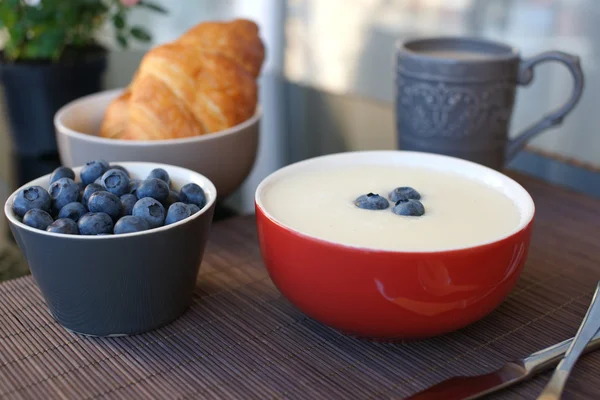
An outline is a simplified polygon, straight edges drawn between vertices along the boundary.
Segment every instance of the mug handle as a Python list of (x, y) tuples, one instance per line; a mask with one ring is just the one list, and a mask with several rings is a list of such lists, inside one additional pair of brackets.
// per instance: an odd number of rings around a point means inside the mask
[(570, 54), (558, 51), (549, 51), (537, 55), (527, 59), (522, 60), (519, 69), (517, 81), (519, 85), (527, 86), (532, 82), (534, 75), (534, 68), (537, 64), (549, 61), (555, 61), (564, 64), (569, 70), (574, 82), (572, 93), (568, 101), (559, 108), (552, 112), (544, 116), (541, 120), (524, 130), (520, 135), (509, 141), (505, 155), (505, 160), (510, 161), (525, 145), (529, 140), (544, 130), (552, 127), (561, 124), (566, 115), (571, 112), (580, 99), (583, 90), (584, 82), (583, 72), (580, 63), (580, 58)]

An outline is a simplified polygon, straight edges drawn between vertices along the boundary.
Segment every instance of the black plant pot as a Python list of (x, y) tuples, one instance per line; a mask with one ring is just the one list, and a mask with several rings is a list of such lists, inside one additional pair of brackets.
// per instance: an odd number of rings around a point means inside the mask
[(107, 63), (107, 51), (99, 46), (91, 46), (86, 49), (66, 52), (67, 56), (65, 60), (57, 63), (37, 63), (21, 62), (11, 63), (0, 60), (0, 81), (3, 85), (9, 120), (15, 172), (16, 187), (30, 180), (50, 172), (60, 164), (58, 155), (53, 122), (54, 115), (60, 107), (77, 98), (102, 90), (102, 82)]

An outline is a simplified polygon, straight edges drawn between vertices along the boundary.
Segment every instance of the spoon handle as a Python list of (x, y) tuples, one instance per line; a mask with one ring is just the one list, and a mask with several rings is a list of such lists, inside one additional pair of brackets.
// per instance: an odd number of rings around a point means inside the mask
[(556, 368), (550, 380), (537, 400), (560, 400), (566, 382), (576, 362), (583, 352), (588, 343), (600, 329), (600, 301), (598, 301), (598, 296), (600, 289), (600, 281), (596, 288), (592, 301), (580, 326), (573, 340), (564, 357)]

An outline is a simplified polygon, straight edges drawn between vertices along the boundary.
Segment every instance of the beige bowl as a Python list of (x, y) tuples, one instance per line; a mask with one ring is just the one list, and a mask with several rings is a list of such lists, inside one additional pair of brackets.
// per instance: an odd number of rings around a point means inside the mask
[(63, 165), (71, 167), (82, 165), (89, 160), (102, 159), (110, 162), (139, 161), (162, 163), (183, 167), (202, 174), (212, 181), (216, 187), (219, 199), (223, 199), (239, 187), (250, 173), (256, 158), (259, 136), (259, 128), (262, 112), (259, 106), (254, 116), (248, 120), (227, 130), (191, 138), (148, 141), (132, 141), (102, 138), (98, 136), (105, 111), (110, 102), (121, 93), (123, 89), (115, 89), (101, 92), (80, 98), (65, 105), (55, 115), (54, 122), (60, 158)]

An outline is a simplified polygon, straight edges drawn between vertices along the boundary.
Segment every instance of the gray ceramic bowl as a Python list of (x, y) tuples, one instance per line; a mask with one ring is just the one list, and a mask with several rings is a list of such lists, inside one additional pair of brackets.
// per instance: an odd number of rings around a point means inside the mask
[(157, 162), (180, 166), (203, 174), (213, 182), (222, 200), (241, 185), (251, 171), (257, 154), (259, 135), (259, 128), (262, 112), (260, 106), (252, 118), (227, 130), (191, 138), (151, 141), (134, 141), (103, 138), (97, 136), (107, 107), (111, 101), (121, 93), (122, 89), (101, 92), (80, 98), (67, 104), (56, 113), (54, 120), (57, 143), (62, 164), (70, 167), (81, 165), (90, 160), (103, 159), (110, 162), (119, 160)]
[[(118, 162), (136, 178), (145, 178), (151, 170), (158, 167), (163, 168), (169, 173), (175, 190), (192, 181), (201, 186), (207, 194), (207, 204), (201, 211), (186, 219), (171, 225), (142, 232), (117, 235), (95, 236), (80, 236), (51, 233), (32, 228), (22, 223), (12, 210), (13, 198), (19, 190), (32, 185), (49, 187), (49, 175), (34, 180), (20, 188), (8, 198), (4, 208), (10, 227), (38, 285), (51, 313), (60, 324), (73, 332), (97, 336), (108, 336), (137, 334), (157, 328), (178, 318), (191, 303), (196, 280), (210, 228), (216, 199), (216, 189), (209, 179), (195, 172), (175, 166), (154, 163)], [(80, 168), (74, 168), (77, 176)]]

